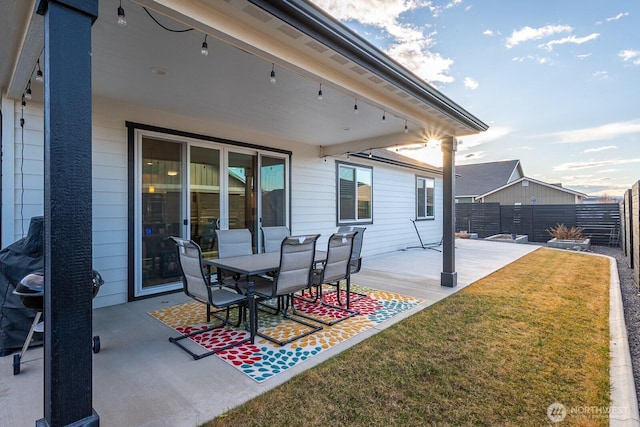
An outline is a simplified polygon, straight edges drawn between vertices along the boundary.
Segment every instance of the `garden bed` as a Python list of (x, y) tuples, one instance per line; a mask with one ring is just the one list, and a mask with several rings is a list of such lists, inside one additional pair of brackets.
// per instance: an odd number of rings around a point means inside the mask
[(528, 243), (528, 235), (521, 235), (505, 233), (501, 233), (503, 234), (498, 234), (487, 237), (485, 240), (496, 241), (506, 242), (513, 243)]
[(569, 249), (579, 251), (589, 251), (591, 248), (591, 241), (589, 238), (583, 239), (561, 239), (553, 238), (546, 243), (548, 247), (564, 249)]

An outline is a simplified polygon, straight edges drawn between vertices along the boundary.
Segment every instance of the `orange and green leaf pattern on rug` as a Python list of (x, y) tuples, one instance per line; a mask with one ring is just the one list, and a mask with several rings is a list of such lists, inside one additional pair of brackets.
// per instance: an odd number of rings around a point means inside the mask
[[(351, 302), (351, 309), (360, 314), (330, 326), (322, 325), (323, 329), (284, 346), (279, 346), (258, 336), (253, 344), (247, 343), (216, 353), (216, 356), (228, 362), (258, 382), (266, 380), (344, 341), (420, 304), (423, 300), (394, 293), (366, 288), (356, 285), (351, 285), (352, 292), (364, 293), (367, 297)], [(206, 305), (196, 302), (190, 302), (153, 311), (149, 314), (182, 334), (206, 327)], [(261, 332), (283, 341), (290, 337), (306, 332), (308, 327), (260, 309), (258, 317), (258, 327)], [(230, 327), (219, 328), (190, 338), (208, 351), (218, 348), (248, 335), (247, 331), (242, 326), (237, 328)], [(328, 307), (318, 302), (314, 303), (296, 300), (296, 310), (310, 316), (330, 321), (345, 316), (345, 312)], [(327, 287), (323, 290), (325, 301), (331, 304), (337, 304), (335, 288)], [(236, 320), (237, 310), (233, 309), (231, 313), (231, 322)], [(341, 301), (345, 301), (346, 294), (342, 290)], [(219, 322), (214, 317), (212, 322)]]

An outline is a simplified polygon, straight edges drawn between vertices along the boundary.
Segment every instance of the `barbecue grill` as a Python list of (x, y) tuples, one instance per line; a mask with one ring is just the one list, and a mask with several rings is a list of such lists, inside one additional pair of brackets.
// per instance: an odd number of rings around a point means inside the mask
[[(44, 322), (40, 322), (44, 306), (44, 275), (42, 271), (37, 271), (27, 275), (21, 279), (13, 293), (20, 297), (23, 305), (27, 308), (35, 311), (36, 315), (34, 319), (20, 354), (15, 354), (13, 360), (13, 371), (14, 375), (19, 374), (21, 362), (35, 332), (44, 332)], [(92, 270), (92, 283), (93, 297), (95, 297), (104, 282), (99, 272)], [(100, 341), (99, 336), (92, 337), (92, 351), (97, 354), (100, 350)]]

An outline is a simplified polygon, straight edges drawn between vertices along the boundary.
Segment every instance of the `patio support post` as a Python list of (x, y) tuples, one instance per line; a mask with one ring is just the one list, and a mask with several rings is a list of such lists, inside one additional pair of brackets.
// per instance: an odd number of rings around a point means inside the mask
[(441, 147), (443, 159), (443, 266), (443, 270), (441, 273), (441, 286), (452, 287), (457, 286), (457, 273), (455, 270), (455, 153), (457, 149), (457, 142), (455, 138), (451, 137), (446, 137), (441, 142)]
[(44, 344), (44, 418), (36, 421), (36, 426), (99, 426), (99, 417), (92, 407), (92, 180), (91, 166), (92, 146), (91, 27), (98, 14), (98, 0), (38, 0), (37, 13), (44, 16), (44, 204), (44, 269), (45, 285), (44, 308), (45, 327)]

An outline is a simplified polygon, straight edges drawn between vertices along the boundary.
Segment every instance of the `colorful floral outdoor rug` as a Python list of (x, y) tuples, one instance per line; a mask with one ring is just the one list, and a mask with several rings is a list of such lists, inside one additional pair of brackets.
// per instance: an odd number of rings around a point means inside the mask
[[(214, 355), (231, 364), (258, 382), (264, 381), (338, 344), (391, 318), (420, 304), (423, 300), (390, 292), (375, 290), (351, 284), (351, 292), (364, 293), (365, 297), (351, 303), (351, 308), (360, 314), (330, 326), (322, 325), (323, 329), (283, 346), (279, 346), (257, 335), (254, 344), (242, 344), (220, 352)], [(194, 301), (150, 312), (149, 314), (182, 334), (187, 334), (197, 329), (206, 329), (206, 306)], [(309, 328), (296, 322), (260, 310), (258, 316), (258, 329), (263, 333), (283, 341), (290, 337), (303, 333)], [(219, 328), (190, 338), (207, 350), (212, 350), (248, 335), (243, 326), (236, 328)], [(323, 318), (329, 321), (345, 316), (345, 312), (328, 307), (318, 302), (312, 303), (297, 300), (295, 305), (298, 311), (316, 318)], [(324, 289), (326, 302), (335, 304), (337, 294), (331, 286)], [(237, 318), (237, 309), (232, 309), (232, 322)], [(340, 299), (344, 302), (346, 294), (342, 291)], [(212, 322), (220, 323), (216, 318), (212, 317)], [(352, 298), (358, 298), (353, 293)]]

